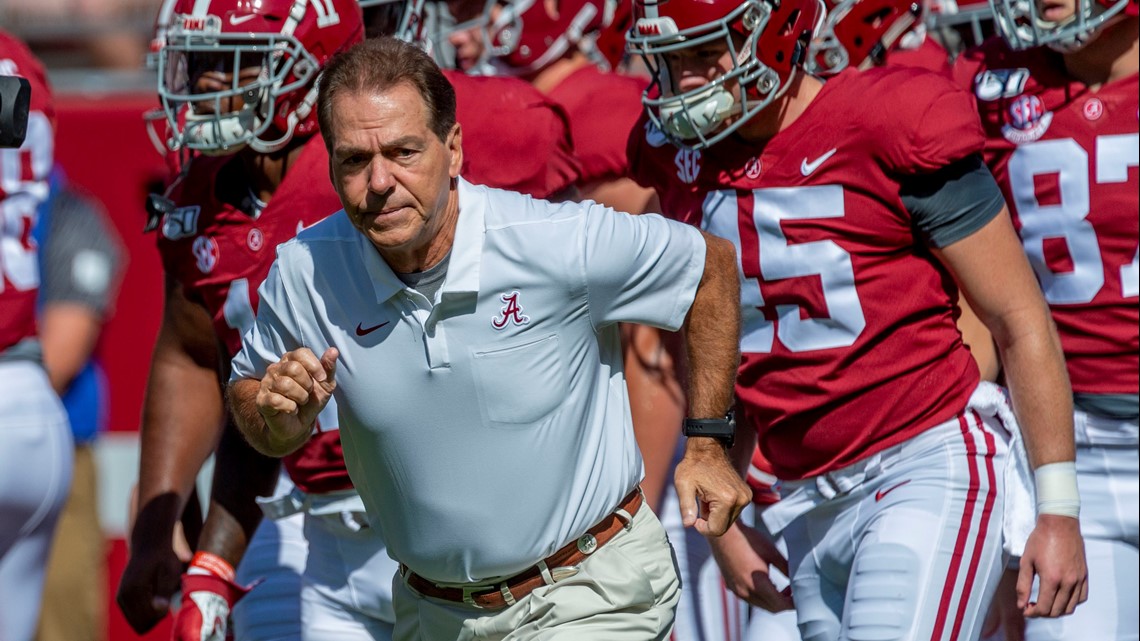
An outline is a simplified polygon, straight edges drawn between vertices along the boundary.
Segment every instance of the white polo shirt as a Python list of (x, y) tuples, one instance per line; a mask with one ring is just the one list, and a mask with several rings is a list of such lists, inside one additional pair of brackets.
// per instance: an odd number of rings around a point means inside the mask
[(435, 305), (399, 281), (366, 237), (354, 228), (342, 210), (279, 247), (278, 257), (262, 287), (256, 323), (233, 362), (233, 378), (259, 377), (286, 352), (306, 345), (319, 356), (329, 345), (339, 348), (336, 394), (345, 459), (351, 476), (393, 557), (420, 575), (438, 582), (470, 583), (516, 574), (574, 539), (611, 512), (644, 474), (633, 433), (616, 322), (633, 322), (675, 330), (682, 325), (704, 270), (705, 244), (696, 229), (653, 215), (631, 216), (591, 203), (554, 204), (519, 194), (472, 185), (460, 179), (458, 198), (460, 213), (447, 275)]

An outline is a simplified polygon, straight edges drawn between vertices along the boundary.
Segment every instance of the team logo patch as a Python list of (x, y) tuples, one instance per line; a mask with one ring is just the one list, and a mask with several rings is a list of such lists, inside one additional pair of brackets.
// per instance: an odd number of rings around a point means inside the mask
[(200, 206), (195, 206), (180, 207), (173, 210), (164, 215), (162, 225), (162, 235), (171, 241), (194, 236), (197, 232), (197, 227), (200, 210)]
[(745, 165), (744, 169), (746, 177), (753, 180), (760, 177), (762, 170), (762, 165), (759, 157), (752, 157)]
[(664, 146), (668, 141), (666, 136), (663, 131), (652, 122), (650, 121), (644, 125), (646, 142), (652, 147), (657, 148)]
[(1037, 95), (1028, 95), (1019, 97), (1012, 101), (1006, 114), (1006, 123), (1002, 128), (1002, 134), (1008, 140), (1016, 144), (1022, 144), (1038, 140), (1046, 131), (1051, 123), (1053, 113), (1045, 109), (1044, 104)]
[(1094, 121), (1100, 119), (1103, 115), (1105, 110), (1103, 102), (1099, 98), (1093, 97), (1084, 103), (1083, 108), (1083, 114), (1086, 119), (1090, 121)]
[(193, 254), (196, 260), (196, 266), (202, 273), (207, 274), (213, 271), (217, 264), (220, 257), (220, 252), (218, 244), (213, 238), (206, 236), (200, 236), (193, 241), (192, 250)]
[(686, 148), (680, 148), (675, 157), (675, 164), (678, 170), (677, 175), (680, 180), (686, 184), (690, 184), (694, 182), (698, 176), (701, 168), (700, 161), (702, 153), (698, 150), (694, 150)]
[(1025, 68), (1009, 69), (987, 70), (976, 75), (974, 86), (975, 94), (979, 100), (990, 102), (1005, 98), (1014, 98), (1022, 93), (1029, 77), (1029, 70)]
[(261, 250), (264, 244), (264, 236), (260, 229), (256, 228), (252, 228), (247, 235), (247, 244), (250, 250), (257, 252)]
[(530, 323), (530, 317), (524, 314), (518, 300), (520, 295), (520, 291), (513, 291), (513, 292), (501, 294), (500, 299), (504, 304), (499, 314), (491, 318), (491, 323), (494, 328), (498, 330), (502, 330), (512, 323), (520, 326)]

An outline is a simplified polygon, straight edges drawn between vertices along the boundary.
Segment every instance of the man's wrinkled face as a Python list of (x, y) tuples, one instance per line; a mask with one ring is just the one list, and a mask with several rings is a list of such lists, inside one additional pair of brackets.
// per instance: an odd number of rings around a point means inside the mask
[(458, 176), (462, 158), (459, 124), (452, 127), (445, 141), (432, 132), (427, 105), (412, 84), (401, 83), (378, 93), (345, 93), (334, 98), (332, 131), (325, 132), (331, 144), (330, 174), (341, 201), (354, 226), (364, 234), (382, 254), (406, 255), (428, 245), (442, 225), (440, 213), (446, 208), (452, 179)]

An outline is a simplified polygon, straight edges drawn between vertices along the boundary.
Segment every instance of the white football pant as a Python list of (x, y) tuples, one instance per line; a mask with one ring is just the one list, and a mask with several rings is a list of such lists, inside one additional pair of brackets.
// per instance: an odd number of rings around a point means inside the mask
[(0, 362), (0, 380), (4, 381), (4, 389), (0, 396), (0, 596), (0, 639), (7, 641), (29, 641), (35, 634), (41, 603), (45, 569), (55, 527), (69, 490), (73, 462), (74, 448), (67, 416), (42, 367), (30, 361)]
[(977, 638), (1004, 565), (1002, 549), (1002, 519), (1004, 504), (1003, 470), (1007, 449), (1004, 433), (995, 420), (969, 411), (892, 448), (846, 468), (783, 486), (783, 497), (801, 488), (810, 507), (782, 531), (789, 549), (793, 594), (803, 641), (869, 640), (882, 641), (965, 641)]

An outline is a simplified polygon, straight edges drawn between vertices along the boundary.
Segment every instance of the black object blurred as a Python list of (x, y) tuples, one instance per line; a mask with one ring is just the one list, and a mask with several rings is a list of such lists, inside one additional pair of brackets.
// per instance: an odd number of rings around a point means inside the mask
[(0, 148), (17, 148), (21, 146), (25, 138), (30, 107), (31, 89), (29, 82), (21, 77), (0, 75)]

